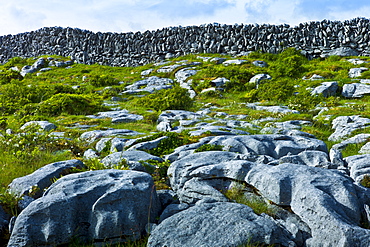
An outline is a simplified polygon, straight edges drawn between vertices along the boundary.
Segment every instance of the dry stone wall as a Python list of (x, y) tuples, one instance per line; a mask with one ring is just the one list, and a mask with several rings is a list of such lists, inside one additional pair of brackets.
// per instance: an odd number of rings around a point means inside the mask
[(276, 53), (287, 47), (295, 47), (301, 50), (309, 58), (321, 56), (329, 53), (336, 48), (345, 47), (360, 55), (370, 55), (369, 49), (370, 39), (369, 35), (370, 23), (369, 19), (358, 18), (341, 22), (325, 20), (318, 22), (302, 23), (294, 27), (287, 25), (254, 24), (246, 25), (221, 25), (217, 23), (199, 26), (175, 27), (164, 28), (153, 31), (121, 33), (96, 33), (86, 30), (56, 27), (46, 27), (35, 31), (14, 35), (0, 36), (0, 62), (3, 63), (14, 56), (27, 57), (33, 57), (42, 55), (51, 54), (66, 56), (70, 56), (78, 62), (89, 64), (97, 63), (114, 66), (136, 66), (170, 57), (193, 53), (227, 53), (236, 55), (251, 51), (258, 51)]

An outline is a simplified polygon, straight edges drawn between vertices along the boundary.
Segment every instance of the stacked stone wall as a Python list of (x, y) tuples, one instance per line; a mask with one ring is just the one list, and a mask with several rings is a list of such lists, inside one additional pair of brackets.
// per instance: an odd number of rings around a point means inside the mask
[(221, 25), (216, 23), (208, 25), (164, 28), (153, 31), (121, 33), (96, 33), (75, 28), (47, 27), (35, 31), (14, 35), (0, 36), (0, 63), (4, 63), (12, 57), (34, 57), (42, 55), (54, 55), (69, 56), (78, 62), (89, 64), (97, 63), (114, 66), (136, 66), (163, 59), (167, 57), (176, 56), (192, 53), (226, 53), (235, 55), (250, 51), (258, 51), (276, 53), (287, 47), (295, 47), (301, 50), (309, 58), (317, 57), (327, 53), (334, 49), (342, 47), (348, 47), (356, 51), (361, 55), (369, 55), (370, 36), (369, 38), (370, 23), (369, 19), (360, 18), (340, 22), (325, 20), (318, 22), (302, 23), (294, 27), (287, 25), (254, 24), (244, 25)]

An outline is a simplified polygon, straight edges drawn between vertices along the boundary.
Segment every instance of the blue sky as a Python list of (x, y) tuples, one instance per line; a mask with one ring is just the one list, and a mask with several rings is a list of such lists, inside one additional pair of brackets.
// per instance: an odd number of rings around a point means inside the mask
[(302, 22), (327, 20), (346, 20), (361, 17), (370, 18), (370, 0), (364, 0), (349, 1), (345, 0), (226, 0), (98, 0), (62, 0), (39, 0), (35, 1), (25, 0), (0, 0), (0, 35), (15, 34), (39, 29), (39, 28), (56, 26), (86, 29), (96, 32), (131, 32), (160, 29), (164, 27), (198, 25), (217, 22), (223, 24), (260, 23), (281, 24), (286, 23), (293, 26)]

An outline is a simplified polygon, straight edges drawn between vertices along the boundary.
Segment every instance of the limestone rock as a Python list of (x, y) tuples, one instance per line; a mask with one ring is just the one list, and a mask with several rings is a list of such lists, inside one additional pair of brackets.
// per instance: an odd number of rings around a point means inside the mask
[(300, 217), (311, 229), (312, 238), (306, 241), (307, 246), (366, 246), (370, 244), (370, 230), (366, 229), (360, 227), (362, 206), (360, 201), (353, 181), (348, 177), (335, 170), (330, 170), (313, 167), (285, 163), (277, 166), (260, 165), (252, 167), (252, 170), (248, 174), (245, 181), (258, 189), (262, 195), (279, 205), (289, 205), (294, 213)]
[(367, 94), (370, 94), (370, 85), (368, 85), (360, 83), (352, 83), (350, 84), (345, 84), (343, 87), (342, 95), (347, 98), (360, 98)]
[(124, 129), (112, 129), (108, 130), (97, 130), (84, 132), (80, 137), (81, 140), (87, 141), (91, 143), (103, 137), (123, 136), (131, 136), (140, 135), (141, 133), (135, 131)]
[(234, 60), (227, 60), (222, 63), (222, 64), (226, 66), (231, 65), (240, 65), (246, 62), (246, 60), (243, 60), (238, 59)]
[(72, 168), (83, 168), (84, 164), (78, 160), (67, 160), (69, 161), (64, 161), (52, 163), (47, 165), (40, 168), (34, 172), (28, 175), (14, 179), (9, 185), (9, 191), (14, 194), (20, 196), (24, 195), (28, 195), (34, 198), (38, 198), (42, 195), (43, 191), (53, 183), (53, 179), (57, 179), (65, 175), (69, 174)]
[(252, 83), (256, 83), (257, 85), (261, 83), (264, 80), (270, 80), (273, 78), (270, 75), (266, 74), (258, 74), (254, 76), (250, 79), (250, 81), (248, 82)]
[(241, 204), (224, 202), (225, 203), (209, 203), (199, 204), (184, 210), (166, 219), (157, 226), (151, 234), (148, 241), (148, 247), (157, 247), (161, 246), (174, 247), (181, 246), (185, 247), (202, 246), (209, 247), (218, 246), (222, 247), (231, 246), (237, 246), (250, 243), (280, 244), (283, 246), (293, 246), (295, 245), (289, 232), (268, 218), (256, 215), (250, 207)]
[(101, 161), (104, 165), (104, 166), (108, 168), (112, 168), (116, 166), (122, 167), (126, 166), (130, 169), (132, 170), (149, 172), (154, 168), (151, 164), (145, 163), (145, 161), (152, 160), (156, 161), (163, 162), (163, 159), (153, 155), (151, 155), (143, 151), (135, 150), (130, 150), (132, 151), (128, 151), (116, 152), (111, 154), (107, 156), (103, 159)]
[(363, 155), (358, 155), (350, 156), (346, 158), (345, 159), (350, 169), (350, 175), (356, 182), (360, 183), (362, 179), (363, 179), (365, 175), (370, 176), (370, 154), (367, 154)]
[(148, 92), (152, 93), (159, 90), (168, 89), (172, 88), (173, 80), (168, 78), (160, 78), (156, 76), (152, 76), (142, 80), (138, 81), (131, 85), (125, 87), (126, 90), (121, 93), (132, 94), (140, 93), (147, 92)]
[(44, 196), (33, 202), (17, 217), (8, 246), (53, 246), (70, 243), (74, 238), (82, 242), (101, 241), (118, 242), (129, 238), (134, 240), (140, 238), (145, 229), (146, 224), (154, 221), (158, 215), (160, 207), (151, 176), (145, 173), (133, 171), (111, 170), (102, 170), (74, 174), (63, 177), (56, 182), (45, 192)]
[(368, 70), (369, 69), (365, 67), (361, 67), (359, 68), (351, 68), (349, 71), (348, 77), (349, 76), (351, 78), (353, 78), (360, 77), (362, 73), (363, 72)]
[(261, 68), (265, 67), (268, 67), (268, 65), (265, 61), (257, 60), (255, 61), (253, 61), (252, 64), (258, 67), (263, 67)]
[(343, 139), (347, 136), (351, 134), (355, 130), (364, 128), (370, 124), (370, 119), (361, 117), (356, 115), (352, 115), (354, 116), (340, 116), (336, 118), (332, 121), (332, 128), (336, 131), (329, 136), (328, 140), (331, 141), (338, 141)]
[(46, 131), (50, 131), (56, 129), (57, 127), (56, 125), (47, 121), (31, 121), (26, 123), (19, 129), (23, 130), (30, 126), (34, 125), (39, 127), (41, 130)]
[(313, 95), (320, 95), (320, 94), (324, 96), (324, 97), (335, 96), (337, 92), (338, 88), (338, 83), (334, 81), (332, 82), (325, 82), (321, 83), (321, 85), (315, 88), (311, 93)]
[(334, 55), (346, 57), (347, 56), (357, 56), (360, 54), (357, 51), (349, 47), (341, 47), (334, 49), (327, 53), (328, 56), (332, 56)]
[(216, 87), (221, 87), (225, 86), (227, 82), (229, 82), (231, 81), (223, 77), (221, 78), (217, 78), (211, 81), (211, 84)]

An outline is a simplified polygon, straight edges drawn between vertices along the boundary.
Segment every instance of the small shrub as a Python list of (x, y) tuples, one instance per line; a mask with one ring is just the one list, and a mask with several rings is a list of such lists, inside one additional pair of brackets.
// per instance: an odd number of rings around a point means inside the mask
[(370, 177), (369, 175), (365, 175), (361, 181), (360, 184), (365, 187), (370, 188)]
[(209, 144), (205, 144), (195, 150), (194, 152), (196, 153), (197, 152), (214, 151), (221, 151), (223, 150), (223, 146), (221, 145)]
[(288, 48), (278, 55), (278, 59), (276, 61), (271, 67), (273, 69), (274, 73), (274, 78), (281, 77), (285, 77), (296, 78), (300, 77), (305, 70), (304, 66), (303, 65), (308, 62), (307, 58), (302, 55), (299, 51), (294, 48)]
[(91, 114), (105, 109), (102, 106), (102, 101), (94, 95), (88, 95), (66, 94), (57, 94), (39, 104), (38, 109), (38, 113), (51, 116), (57, 116), (63, 113), (73, 115), (82, 115)]
[(265, 100), (277, 102), (283, 102), (285, 101), (292, 96), (295, 89), (291, 79), (287, 78), (283, 78), (285, 79), (272, 80), (267, 82), (260, 85), (257, 91), (257, 96), (258, 100)]
[(7, 84), (11, 82), (11, 80), (22, 80), (23, 78), (19, 72), (14, 70), (6, 70), (8, 71), (0, 72), (0, 84)]
[(7, 212), (9, 215), (14, 216), (18, 216), (19, 213), (18, 204), (19, 201), (22, 200), (22, 197), (20, 197), (8, 191), (3, 191), (1, 192), (0, 193), (0, 204), (6, 213)]
[(191, 99), (187, 89), (182, 88), (179, 86), (174, 86), (173, 88), (165, 90), (161, 90), (154, 93), (141, 98), (137, 99), (136, 104), (142, 106), (148, 107), (157, 111), (172, 110), (190, 110), (193, 106), (193, 100)]
[(92, 75), (90, 79), (89, 78), (89, 82), (92, 86), (97, 87), (104, 87), (108, 86), (117, 85), (118, 83), (118, 81), (114, 78), (110, 76), (106, 75)]
[(270, 205), (263, 200), (263, 199), (256, 195), (248, 199), (245, 195), (246, 187), (244, 184), (240, 183), (236, 183), (231, 189), (225, 191), (224, 194), (227, 198), (234, 202), (246, 205), (253, 209), (253, 210), (256, 214), (260, 214), (265, 213), (269, 215), (274, 217), (276, 213), (276, 210)]

